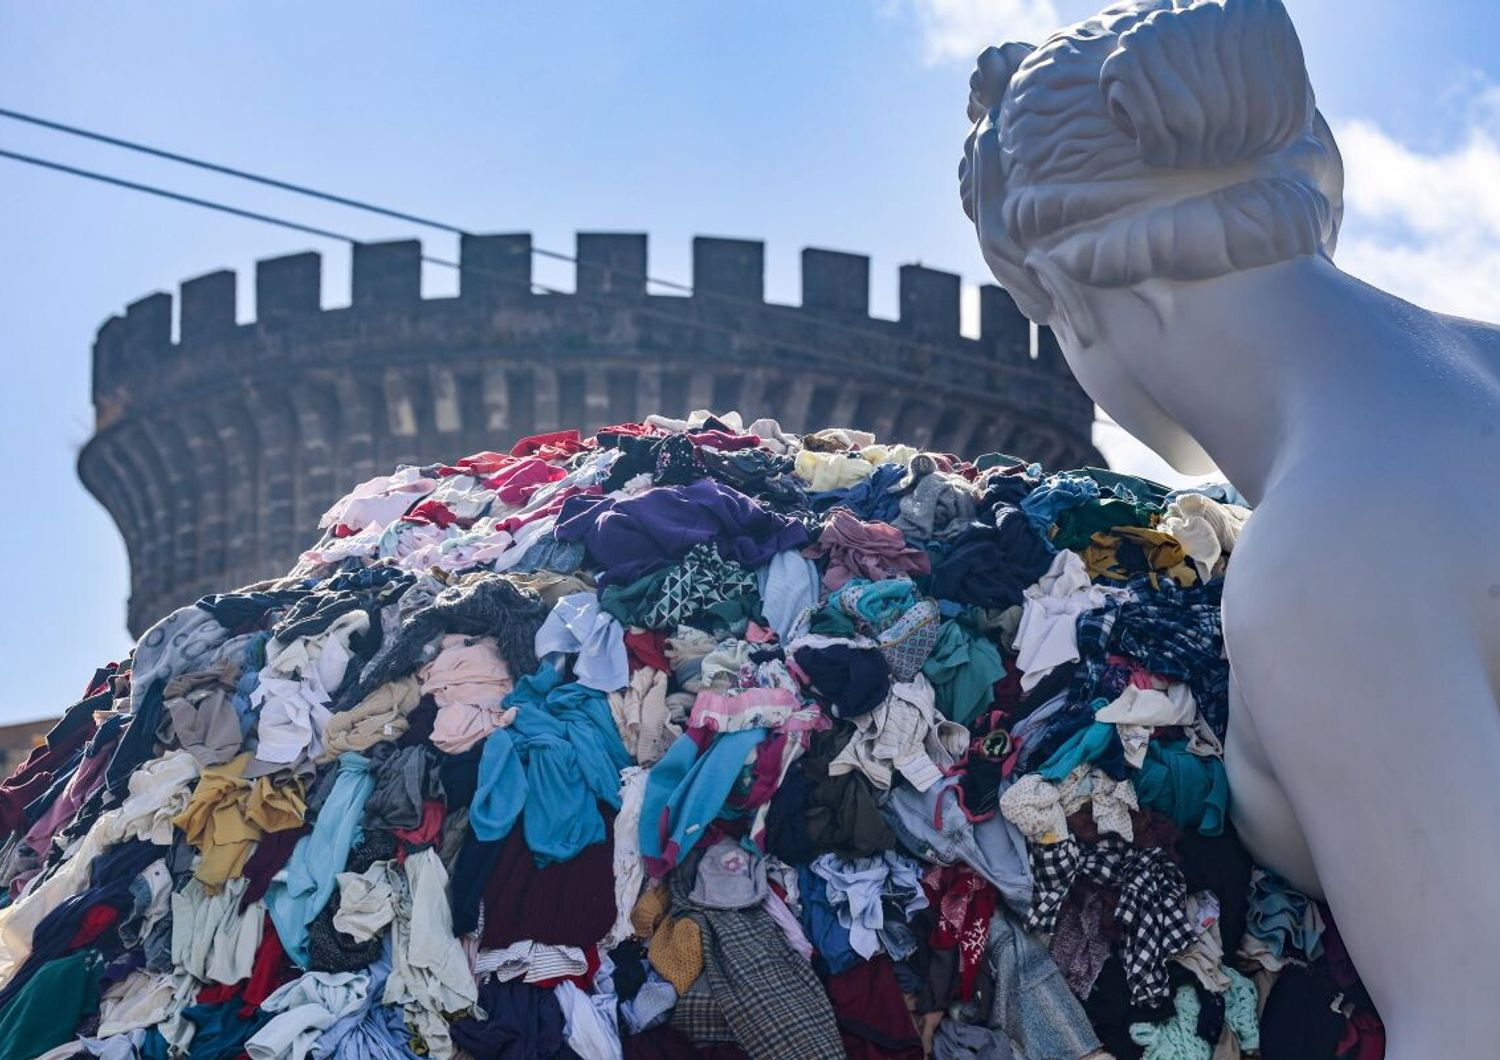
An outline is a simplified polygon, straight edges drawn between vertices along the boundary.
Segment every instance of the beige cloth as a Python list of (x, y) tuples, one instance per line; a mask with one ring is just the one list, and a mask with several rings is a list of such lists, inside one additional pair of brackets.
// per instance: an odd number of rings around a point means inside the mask
[(1176, 499), (1168, 509), (1157, 528), (1177, 540), (1203, 580), (1209, 580), (1221, 559), (1232, 551), (1251, 514), (1250, 509), (1221, 503), (1200, 494), (1186, 494)]
[(668, 675), (651, 667), (642, 667), (631, 675), (630, 683), (625, 689), (608, 694), (610, 709), (626, 749), (638, 764), (648, 767), (656, 763), (682, 731), (679, 721), (674, 719), (667, 699)]
[(420, 704), (421, 694), (417, 679), (412, 676), (406, 676), (378, 687), (347, 712), (333, 715), (324, 730), (323, 739), (324, 748), (319, 761), (330, 761), (346, 751), (362, 752), (377, 744), (398, 739), (408, 728), (407, 716)]

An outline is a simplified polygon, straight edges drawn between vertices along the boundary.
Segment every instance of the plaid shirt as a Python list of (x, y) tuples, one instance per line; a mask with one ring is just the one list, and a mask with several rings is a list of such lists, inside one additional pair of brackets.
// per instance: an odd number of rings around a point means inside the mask
[(1051, 935), (1071, 886), (1079, 879), (1093, 881), (1119, 894), (1114, 917), (1124, 933), (1120, 951), (1133, 1003), (1144, 1006), (1163, 1003), (1171, 996), (1165, 959), (1188, 950), (1198, 934), (1186, 911), (1186, 885), (1180, 869), (1159, 849), (1139, 849), (1111, 836), (1090, 847), (1070, 838), (1057, 844), (1032, 846), (1031, 857), (1036, 896), (1026, 929)]
[(1077, 637), (1081, 662), (1069, 697), (1076, 702), (1089, 702), (1097, 698), (1115, 699), (1121, 689), (1112, 686), (1107, 659), (1112, 654), (1129, 657), (1162, 677), (1187, 682), (1204, 717), (1221, 740), (1227, 728), (1229, 663), (1224, 659), (1221, 611), (1222, 578), (1184, 590), (1168, 578), (1159, 578), (1155, 587), (1144, 575), (1129, 582), (1133, 598), (1108, 602), (1104, 607), (1082, 614), (1077, 621)]
[[(703, 980), (738, 1045), (757, 1060), (839, 1060), (846, 1056), (829, 999), (807, 960), (794, 950), (770, 914), (761, 906), (732, 910), (707, 910), (696, 906), (688, 897), (695, 873), (686, 871), (693, 861), (673, 872), (670, 883), (674, 909), (695, 919), (702, 932), (705, 967)], [(712, 1032), (711, 1020), (699, 1005), (682, 1014), (683, 998), (672, 1022), (690, 1036)]]

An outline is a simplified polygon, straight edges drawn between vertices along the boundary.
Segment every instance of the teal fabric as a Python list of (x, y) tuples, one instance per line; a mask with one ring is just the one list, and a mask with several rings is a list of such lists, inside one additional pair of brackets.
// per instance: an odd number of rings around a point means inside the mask
[(865, 624), (873, 632), (883, 631), (920, 602), (921, 598), (911, 580), (902, 578), (877, 581), (865, 579), (852, 579), (831, 596), (827, 606), (831, 608), (836, 607)]
[(640, 827), (640, 848), (652, 875), (660, 877), (677, 864), (703, 836), (709, 823), (721, 814), (751, 751), (765, 739), (769, 730), (759, 727), (717, 735), (701, 754), (692, 733), (680, 735), (660, 761), (649, 772), (643, 800)]
[(100, 958), (97, 950), (83, 949), (45, 963), (0, 1012), (0, 1057), (34, 1057), (73, 1039), (76, 1026), (98, 1010)]
[(1154, 740), (1149, 745), (1144, 762), (1133, 781), (1140, 804), (1160, 811), (1170, 817), (1179, 828), (1194, 830), (1213, 837), (1222, 833), (1227, 812), (1229, 790), (1225, 769), (1221, 758), (1194, 756), (1182, 742), (1166, 743)]
[(287, 864), (285, 881), (272, 882), (266, 897), (267, 908), (286, 952), (300, 968), (308, 967), (308, 927), (326, 905), (336, 885), (336, 874), (344, 870), (349, 851), (361, 834), (360, 824), (365, 804), (375, 787), (375, 779), (369, 772), (370, 760), (358, 752), (345, 752), (338, 758), (338, 773), (331, 791), (319, 811), (312, 831), (299, 840)]
[(1055, 751), (1038, 772), (1047, 782), (1060, 783), (1077, 766), (1096, 762), (1114, 749), (1118, 740), (1116, 727), (1112, 724), (1092, 722), (1088, 727), (1081, 729)]
[(506, 838), (524, 809), (523, 827), (527, 844), (540, 865), (569, 860), (588, 846), (605, 840), (605, 825), (597, 803), (619, 808), (620, 771), (631, 764), (603, 693), (575, 682), (565, 683), (554, 667), (544, 663), (537, 671), (521, 679), (503, 705), (519, 708), (512, 724), (488, 735), (481, 757), (478, 784), (470, 808), (470, 824), (476, 837), (487, 842)]
[(995, 644), (958, 621), (948, 620), (941, 625), (936, 646), (921, 670), (935, 688), (937, 708), (948, 718), (966, 725), (994, 702), (994, 685), (1005, 676), (1005, 668), (999, 651)]

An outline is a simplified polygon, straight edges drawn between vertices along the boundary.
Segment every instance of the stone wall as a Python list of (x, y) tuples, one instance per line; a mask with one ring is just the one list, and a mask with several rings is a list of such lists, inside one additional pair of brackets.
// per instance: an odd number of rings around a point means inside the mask
[(981, 290), (982, 337), (959, 335), (960, 277), (918, 266), (901, 267), (898, 321), (869, 317), (869, 259), (811, 247), (802, 253), (802, 305), (765, 303), (763, 245), (755, 241), (695, 238), (691, 297), (646, 293), (647, 239), (641, 234), (579, 233), (575, 293), (533, 293), (529, 234), (465, 237), (458, 296), (425, 300), (420, 293), (421, 249), (416, 240), (358, 245), (353, 253), (351, 306), (322, 310), (320, 256), (306, 252), (257, 263), (255, 321), (237, 324), (235, 275), (222, 270), (182, 283), (177, 300), (164, 292), (141, 298), (101, 327), (92, 353), (96, 433), (78, 457), (79, 476), (119, 525), (132, 562), (128, 626), (136, 635), (162, 614), (197, 597), (284, 572), (315, 538), (318, 516), (352, 484), (406, 462), (419, 464), (507, 446), (520, 436), (565, 427), (592, 429), (658, 412), (679, 416), (699, 407), (775, 416), (791, 431), (846, 424), (928, 448), (968, 455), (999, 449), (1059, 467), (1099, 462), (1090, 440), (1094, 410), (1044, 331), (1034, 360), (1031, 326), (997, 286)]

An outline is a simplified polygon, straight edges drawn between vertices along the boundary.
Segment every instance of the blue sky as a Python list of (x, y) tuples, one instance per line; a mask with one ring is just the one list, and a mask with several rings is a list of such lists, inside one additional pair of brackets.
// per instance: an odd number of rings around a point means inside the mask
[[(380, 201), (478, 230), (532, 230), (539, 245), (569, 252), (576, 229), (648, 230), (653, 274), (684, 280), (694, 233), (765, 239), (771, 299), (796, 301), (798, 251), (811, 244), (872, 254), (876, 313), (893, 314), (897, 265), (913, 261), (960, 272), (971, 285), (987, 278), (956, 200), (955, 177), (971, 58), (981, 47), (1090, 14), (1098, 5), (1064, 0), (763, 0), (754, 4), (605, 2), (399, 4), (376, 2), (115, 4), (0, 0), (0, 104)], [(11, 499), (5, 544), (7, 605), (0, 609), (0, 722), (55, 713), (73, 699), (96, 664), (125, 653), (126, 556), (112, 523), (77, 481), (72, 461), (90, 431), (89, 348), (97, 324), (135, 298), (221, 266), (249, 275), (257, 258), (314, 247), (325, 251), (325, 303), (347, 298), (347, 254), (309, 239), (0, 162), (0, 364), (0, 457)], [(1472, 0), (1429, 4), (1291, 0), (1321, 103), (1344, 147), (1350, 172), (1349, 213), (1339, 259), (1348, 269), (1434, 308), (1500, 320), (1500, 128), (1500, 60), (1492, 44), (1493, 5)], [(0, 121), (0, 145), (280, 212), (375, 239), (416, 235), (402, 226), (293, 200)], [(1153, 471), (1153, 460), (1105, 425), (1099, 442), (1116, 462)], [(569, 268), (538, 263), (537, 279), (570, 287)], [(451, 276), (425, 276), (430, 293), (452, 290)], [(450, 255), (452, 240), (430, 237), (429, 250)]]

